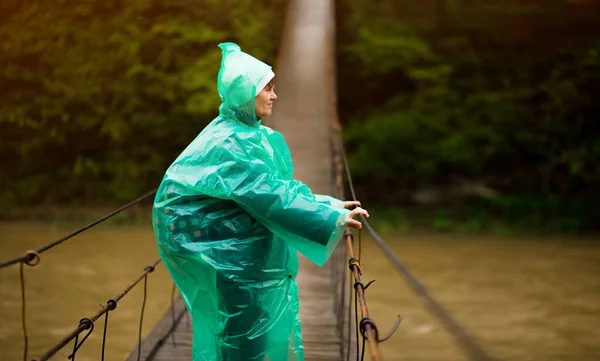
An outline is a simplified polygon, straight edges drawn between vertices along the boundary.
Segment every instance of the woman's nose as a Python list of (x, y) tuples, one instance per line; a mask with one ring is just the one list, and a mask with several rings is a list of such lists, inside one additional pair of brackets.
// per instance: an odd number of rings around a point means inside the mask
[(275, 92), (272, 92), (271, 97), (272, 100), (276, 100), (278, 98)]

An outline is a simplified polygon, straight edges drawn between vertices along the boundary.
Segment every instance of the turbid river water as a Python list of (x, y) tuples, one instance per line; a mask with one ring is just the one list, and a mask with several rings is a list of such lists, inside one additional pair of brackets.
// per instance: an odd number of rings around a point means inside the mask
[[(522, 239), (426, 234), (406, 234), (386, 237), (390, 246), (454, 316), (472, 334), (476, 336), (484, 348), (500, 360), (581, 361), (600, 360), (600, 240), (567, 238)], [(147, 226), (127, 226), (101, 225), (44, 254), (38, 266), (25, 269), (29, 339), (29, 358), (38, 357), (73, 329), (81, 318), (93, 315), (102, 303), (116, 295), (157, 257), (151, 229)], [(363, 279), (378, 279), (366, 292), (370, 314), (384, 333), (388, 330), (398, 313), (405, 317), (398, 332), (381, 347), (386, 360), (467, 360), (453, 339), (427, 310), (421, 301), (373, 243), (365, 237), (362, 250)], [(0, 360), (22, 360), (21, 302), (19, 276), (19, 266), (0, 270)], [(137, 287), (121, 301), (109, 318), (105, 361), (123, 361), (136, 344), (143, 288)], [(0, 224), (0, 260), (19, 255), (25, 250), (36, 248), (73, 230), (77, 225), (41, 223)], [(160, 266), (148, 277), (148, 298), (144, 320), (145, 335), (169, 307), (172, 284), (164, 268)], [(103, 325), (102, 318), (96, 325), (96, 329), (77, 354), (77, 361), (100, 360)], [(70, 345), (52, 359), (65, 360), (72, 349)]]

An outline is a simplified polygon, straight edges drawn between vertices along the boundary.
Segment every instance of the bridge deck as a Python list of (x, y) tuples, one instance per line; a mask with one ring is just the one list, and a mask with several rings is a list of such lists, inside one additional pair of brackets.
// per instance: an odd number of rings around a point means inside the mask
[[(341, 361), (340, 345), (341, 339), (337, 331), (337, 321), (331, 289), (333, 284), (330, 276), (332, 263), (320, 268), (301, 257), (301, 271), (297, 278), (301, 291), (300, 299), (301, 305), (301, 314), (305, 352), (305, 361)], [(191, 360), (192, 331), (188, 313), (180, 297), (175, 303), (173, 312), (169, 310), (142, 343), (140, 360), (167, 361)], [(138, 349), (134, 348), (126, 361), (138, 361)], [(173, 313), (175, 320), (173, 324)]]
[[(333, 5), (330, 0), (291, 0), (276, 73), (276, 91), (279, 97), (272, 115), (267, 119), (267, 124), (283, 133), (290, 148), (296, 169), (295, 178), (305, 182), (315, 193), (334, 194), (331, 141), (331, 129), (333, 117), (332, 78), (334, 44), (333, 39), (334, 24)], [(297, 280), (299, 284), (302, 328), (306, 361), (340, 361), (345, 348), (338, 327), (340, 320), (339, 314), (346, 314), (340, 303), (339, 295), (341, 288), (334, 285), (334, 275), (344, 271), (344, 262), (340, 262), (345, 250), (341, 246), (336, 250), (337, 262), (329, 261), (322, 269), (300, 256), (300, 270)], [(173, 326), (172, 313), (168, 312), (142, 344), (142, 360), (190, 360), (192, 336), (187, 313), (181, 301), (177, 301), (175, 316), (180, 320), (174, 327), (175, 345), (170, 334)], [(127, 360), (139, 359), (135, 348)]]

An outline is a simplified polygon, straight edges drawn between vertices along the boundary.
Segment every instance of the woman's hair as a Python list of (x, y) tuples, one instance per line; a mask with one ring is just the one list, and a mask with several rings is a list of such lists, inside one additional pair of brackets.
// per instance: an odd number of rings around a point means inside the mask
[(274, 78), (270, 80), (267, 84), (264, 89), (268, 90), (268, 91), (272, 89), (273, 88), (275, 84), (274, 83)]

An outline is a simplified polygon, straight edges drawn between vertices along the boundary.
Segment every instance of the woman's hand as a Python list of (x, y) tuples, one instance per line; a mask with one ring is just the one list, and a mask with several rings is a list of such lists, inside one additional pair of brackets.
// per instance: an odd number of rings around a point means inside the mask
[(350, 227), (357, 229), (362, 229), (362, 224), (360, 221), (353, 219), (356, 217), (362, 215), (368, 218), (369, 216), (368, 212), (364, 209), (360, 207), (355, 207), (351, 212), (347, 221), (347, 226)]
[(344, 208), (349, 209), (355, 207), (360, 207), (361, 205), (360, 201), (344, 201)]

